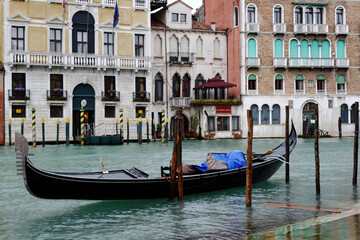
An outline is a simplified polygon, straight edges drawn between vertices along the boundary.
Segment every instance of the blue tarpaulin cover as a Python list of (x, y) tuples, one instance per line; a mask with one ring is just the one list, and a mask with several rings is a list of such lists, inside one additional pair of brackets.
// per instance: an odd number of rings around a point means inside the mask
[[(217, 160), (225, 162), (229, 170), (235, 169), (246, 166), (246, 161), (244, 153), (238, 150), (237, 150), (224, 154), (217, 154), (215, 153), (211, 155)], [(194, 167), (203, 172), (205, 172), (208, 170), (217, 170), (215, 169), (208, 169), (207, 162), (206, 160), (205, 162), (200, 165), (193, 165)]]

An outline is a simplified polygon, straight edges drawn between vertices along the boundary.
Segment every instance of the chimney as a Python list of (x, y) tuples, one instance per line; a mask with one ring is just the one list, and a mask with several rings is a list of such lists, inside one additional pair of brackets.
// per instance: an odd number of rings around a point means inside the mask
[(211, 22), (211, 29), (212, 31), (216, 31), (216, 26), (215, 22)]

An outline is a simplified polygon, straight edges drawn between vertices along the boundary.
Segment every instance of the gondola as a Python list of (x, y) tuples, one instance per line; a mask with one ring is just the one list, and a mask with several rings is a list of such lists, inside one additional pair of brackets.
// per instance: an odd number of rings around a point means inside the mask
[[(15, 150), (17, 154), (17, 159), (22, 159), (17, 161), (18, 173), (22, 175), (28, 192), (34, 196), (45, 199), (68, 199), (101, 200), (140, 199), (167, 198), (170, 194), (170, 177), (165, 176), (161, 177), (151, 178), (147, 174), (136, 168), (117, 170), (106, 173), (102, 172), (74, 173), (65, 173), (48, 171), (37, 168), (29, 159), (28, 147), (28, 143), (25, 137), (20, 134), (16, 133), (15, 140)], [(243, 167), (235, 169), (229, 170), (207, 171), (209, 172), (191, 174), (183, 176), (183, 189), (184, 195), (195, 194), (246, 185), (246, 167)], [(253, 164), (252, 169), (253, 183), (262, 182), (268, 180), (280, 168), (284, 161), (286, 150), (285, 142), (265, 154), (253, 154)], [(297, 134), (293, 125), (289, 136), (290, 152), (293, 150), (297, 142)]]

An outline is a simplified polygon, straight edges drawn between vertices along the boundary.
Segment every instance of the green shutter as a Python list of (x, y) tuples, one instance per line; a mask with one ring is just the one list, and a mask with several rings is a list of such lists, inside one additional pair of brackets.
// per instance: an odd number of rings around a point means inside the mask
[(252, 74), (248, 76), (248, 80), (256, 80), (256, 76), (253, 74)]
[(322, 52), (321, 57), (324, 58), (330, 58), (330, 44), (328, 40), (324, 40), (323, 42), (322, 40), (322, 50), (321, 48)]
[(317, 76), (317, 80), (325, 80), (325, 76), (321, 74), (322, 75), (319, 75)]
[(311, 44), (311, 58), (319, 58), (319, 41), (317, 40), (313, 40)]
[(302, 75), (300, 74), (299, 73), (296, 77), (296, 80), (303, 80), (304, 79)]
[(256, 54), (256, 41), (253, 39), (249, 39), (248, 42), (248, 57), (257, 57)]
[(309, 58), (309, 44), (307, 40), (303, 40), (301, 41), (300, 52), (300, 57), (303, 58)]
[(291, 40), (290, 43), (290, 58), (297, 58), (298, 56), (298, 44), (297, 40)]
[(345, 44), (343, 40), (339, 40), (337, 43), (337, 56), (335, 57), (340, 58), (345, 58)]
[(283, 58), (283, 44), (281, 39), (276, 39), (275, 42), (275, 58)]
[(339, 75), (337, 78), (337, 84), (345, 84), (345, 79), (343, 75)]
[(283, 78), (281, 74), (277, 74), (275, 77), (276, 80), (282, 80)]

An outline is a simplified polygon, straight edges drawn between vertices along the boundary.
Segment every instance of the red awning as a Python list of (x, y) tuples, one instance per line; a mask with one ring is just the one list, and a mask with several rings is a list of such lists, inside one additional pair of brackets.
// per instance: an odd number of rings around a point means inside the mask
[(200, 85), (194, 88), (195, 89), (213, 88), (228, 88), (235, 87), (236, 85), (236, 84), (225, 82), (220, 79), (216, 78), (211, 78), (213, 79), (209, 79), (207, 82)]

